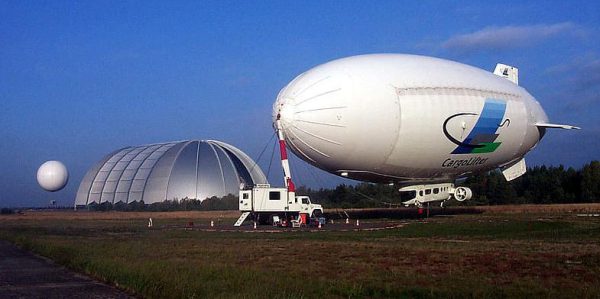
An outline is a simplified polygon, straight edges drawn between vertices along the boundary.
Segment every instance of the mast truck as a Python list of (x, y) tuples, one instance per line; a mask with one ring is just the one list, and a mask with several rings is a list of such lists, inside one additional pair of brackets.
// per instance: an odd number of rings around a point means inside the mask
[(309, 219), (313, 219), (321, 217), (323, 213), (323, 209), (321, 205), (311, 203), (309, 196), (297, 196), (295, 193), (295, 186), (291, 178), (291, 176), (285, 140), (281, 128), (280, 117), (278, 114), (275, 124), (280, 146), (281, 162), (284, 174), (284, 178), (285, 188), (279, 188), (272, 187), (268, 184), (259, 184), (252, 186), (248, 186), (242, 185), (239, 192), (239, 210), (243, 213), (234, 225), (239, 227), (251, 214), (255, 221), (261, 223), (267, 223), (278, 224), (275, 222), (288, 223), (308, 224)]

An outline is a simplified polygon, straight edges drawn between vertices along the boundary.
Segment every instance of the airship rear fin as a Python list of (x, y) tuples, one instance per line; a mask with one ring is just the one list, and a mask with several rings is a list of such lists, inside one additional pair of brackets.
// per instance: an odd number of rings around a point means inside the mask
[(535, 126), (545, 128), (554, 128), (567, 129), (569, 130), (573, 129), (577, 129), (577, 130), (581, 129), (580, 127), (569, 125), (558, 124), (542, 123), (536, 123)]
[(503, 64), (499, 63), (498, 63), (494, 71), (494, 74), (507, 79), (518, 85), (518, 68)]
[(525, 160), (526, 159), (522, 158), (521, 159), (514, 163), (503, 167), (502, 172), (504, 176), (507, 181), (511, 181), (525, 174), (526, 170), (526, 165)]

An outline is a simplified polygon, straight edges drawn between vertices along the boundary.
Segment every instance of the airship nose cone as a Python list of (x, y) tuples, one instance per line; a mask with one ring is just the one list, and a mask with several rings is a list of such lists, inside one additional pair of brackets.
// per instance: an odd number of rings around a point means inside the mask
[[(332, 153), (342, 147), (345, 127), (347, 121), (345, 117), (347, 108), (345, 100), (344, 86), (347, 84), (348, 76), (334, 75), (323, 76), (320, 72), (308, 72), (299, 76), (281, 90), (273, 107), (273, 121), (280, 120), (280, 127), (290, 149), (297, 155), (308, 161), (314, 162), (323, 159), (328, 159)], [(325, 163), (321, 160), (320, 164)]]
[(292, 124), (295, 118), (295, 106), (294, 102), (291, 98), (287, 98), (281, 102), (285, 102), (280, 104), (278, 113), (281, 121), (285, 124)]
[(316, 67), (298, 76), (281, 90), (273, 107), (273, 121), (279, 120), (278, 126), (288, 146), (294, 154), (302, 159), (327, 171), (338, 174), (347, 171), (369, 169), (373, 165), (382, 165), (390, 155), (396, 143), (400, 126), (400, 108), (396, 91), (391, 85), (382, 83), (378, 76), (370, 77), (363, 72), (372, 68), (368, 63), (355, 66), (344, 59)]

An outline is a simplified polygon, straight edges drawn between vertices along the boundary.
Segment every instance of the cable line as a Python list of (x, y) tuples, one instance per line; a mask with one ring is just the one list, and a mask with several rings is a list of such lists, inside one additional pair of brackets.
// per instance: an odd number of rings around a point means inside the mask
[(277, 134), (273, 133), (270, 138), (268, 142), (267, 142), (258, 156), (254, 161), (254, 163), (252, 167), (251, 167), (249, 172), (252, 173), (252, 172), (257, 165), (258, 162), (261, 158), (265, 151), (267, 147), (271, 142), (275, 136)]

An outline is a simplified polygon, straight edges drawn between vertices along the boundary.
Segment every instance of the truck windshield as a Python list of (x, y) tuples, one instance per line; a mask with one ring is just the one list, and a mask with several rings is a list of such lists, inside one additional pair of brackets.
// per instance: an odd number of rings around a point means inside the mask
[(310, 203), (308, 199), (309, 198), (303, 197), (302, 200), (302, 204), (309, 204)]

